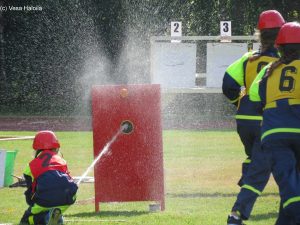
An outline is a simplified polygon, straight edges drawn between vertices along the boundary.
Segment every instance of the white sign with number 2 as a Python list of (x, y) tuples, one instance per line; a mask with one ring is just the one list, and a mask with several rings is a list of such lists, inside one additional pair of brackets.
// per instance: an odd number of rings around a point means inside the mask
[(182, 36), (182, 23), (180, 22), (171, 22), (171, 36), (174, 37), (178, 37)]

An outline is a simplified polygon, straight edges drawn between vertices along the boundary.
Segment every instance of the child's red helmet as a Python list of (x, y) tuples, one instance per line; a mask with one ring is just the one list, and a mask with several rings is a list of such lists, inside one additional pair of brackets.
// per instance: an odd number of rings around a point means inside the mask
[(297, 22), (291, 22), (284, 24), (279, 31), (276, 41), (276, 45), (287, 44), (293, 44), (300, 43), (300, 24)]
[(35, 136), (33, 143), (33, 149), (36, 150), (54, 149), (59, 148), (60, 146), (60, 144), (57, 138), (54, 133), (54, 132), (46, 130), (47, 131), (39, 131)]
[(260, 14), (258, 23), (257, 28), (260, 30), (274, 28), (280, 28), (285, 22), (284, 18), (282, 16), (278, 11), (274, 10), (268, 10), (266, 11), (265, 11)]

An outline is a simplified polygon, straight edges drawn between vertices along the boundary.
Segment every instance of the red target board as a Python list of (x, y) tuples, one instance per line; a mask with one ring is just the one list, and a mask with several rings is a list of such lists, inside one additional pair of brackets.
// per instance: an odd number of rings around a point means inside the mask
[(106, 145), (118, 134), (106, 153), (100, 159), (94, 167), (95, 185), (95, 210), (99, 212), (99, 202), (155, 201), (161, 203), (161, 210), (165, 209), (164, 196), (163, 155), (162, 140), (161, 112), (160, 101), (160, 86), (155, 84), (138, 84), (136, 85), (116, 85), (94, 86), (92, 89), (92, 118), (93, 132), (94, 154), (95, 159), (104, 149)]

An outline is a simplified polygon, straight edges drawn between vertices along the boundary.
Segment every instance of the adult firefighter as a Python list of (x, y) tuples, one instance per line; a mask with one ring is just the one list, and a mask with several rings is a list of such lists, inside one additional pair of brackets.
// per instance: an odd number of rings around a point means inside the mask
[(291, 22), (283, 25), (279, 32), (276, 43), (281, 54), (280, 59), (264, 68), (258, 75), (250, 90), (250, 97), (252, 101), (261, 102), (263, 110), (263, 119), (261, 140), (263, 153), (266, 159), (266, 168), (272, 173), (279, 188), (281, 203), (280, 213), (276, 225), (300, 225), (300, 178), (299, 167), (300, 145), (300, 24), (295, 22)]
[[(242, 176), (238, 183), (241, 187), (240, 193), (238, 194), (237, 199), (228, 218), (227, 225), (238, 225), (243, 224), (241, 220), (247, 220), (250, 215), (256, 199), (263, 190), (269, 179), (271, 173), (261, 170), (264, 160), (260, 152), (260, 134), (262, 117), (261, 114), (260, 104), (256, 102), (251, 102), (248, 95), (250, 86), (260, 70), (269, 63), (278, 59), (279, 55), (277, 50), (274, 46), (277, 35), (280, 28), (285, 22), (285, 21), (279, 12), (275, 10), (267, 10), (260, 14), (257, 27), (259, 31), (260, 42), (261, 46), (259, 51), (254, 51), (248, 52), (239, 59), (232, 63), (227, 69), (224, 75), (222, 89), (224, 94), (233, 104), (237, 106), (236, 118), (237, 126), (237, 131), (244, 147), (247, 158), (242, 165)], [(256, 183), (253, 187), (249, 183)]]

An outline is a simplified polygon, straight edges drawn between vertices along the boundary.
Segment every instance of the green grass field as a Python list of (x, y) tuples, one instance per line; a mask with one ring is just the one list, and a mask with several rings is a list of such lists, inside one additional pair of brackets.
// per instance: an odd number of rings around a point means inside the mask
[[(166, 210), (162, 212), (149, 212), (149, 202), (111, 203), (100, 204), (100, 213), (95, 213), (94, 204), (91, 200), (94, 196), (93, 184), (84, 183), (80, 187), (78, 194), (78, 202), (65, 213), (66, 224), (128, 224), (161, 225), (187, 224), (192, 225), (219, 225), (226, 224), (227, 216), (236, 198), (239, 188), (236, 184), (240, 177), (241, 163), (245, 158), (242, 145), (235, 131), (163, 131), (165, 191)], [(56, 132), (61, 144), (61, 150), (68, 163), (72, 176), (79, 176), (84, 172), (93, 160), (92, 154), (93, 150), (92, 132)], [(274, 225), (277, 215), (279, 202), (278, 189), (272, 177), (263, 194), (257, 201), (250, 219), (246, 225)], [(27, 206), (23, 194), (25, 188), (0, 188), (0, 224), (7, 223), (17, 224)], [(32, 155), (31, 140), (20, 140), (16, 141), (0, 141), (0, 149), (19, 150), (15, 164), (15, 174), (20, 176), (25, 166), (31, 159)], [(14, 135), (34, 135), (34, 132), (0, 132), (0, 136)]]

